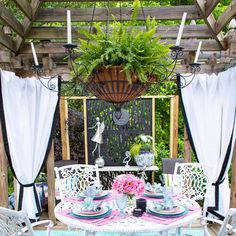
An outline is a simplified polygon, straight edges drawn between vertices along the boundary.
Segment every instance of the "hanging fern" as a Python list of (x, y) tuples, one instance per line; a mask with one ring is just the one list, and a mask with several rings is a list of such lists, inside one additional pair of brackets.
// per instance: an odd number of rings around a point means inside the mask
[(132, 16), (128, 24), (124, 24), (115, 20), (115, 18), (109, 27), (113, 30), (108, 34), (105, 33), (100, 23), (95, 24), (96, 30), (95, 34), (83, 29), (79, 31), (87, 38), (85, 39), (80, 39), (80, 45), (77, 51), (80, 56), (76, 60), (78, 73), (84, 81), (87, 81), (94, 70), (100, 67), (122, 66), (127, 76), (127, 78), (131, 83), (131, 74), (134, 73), (138, 76), (139, 80), (144, 83), (147, 82), (150, 75), (153, 75), (160, 79), (160, 76), (163, 72), (159, 64), (166, 65), (169, 63), (167, 56), (169, 52), (169, 45), (159, 42), (160, 37), (155, 37), (156, 29), (156, 24), (155, 19), (150, 19), (150, 16), (146, 20), (146, 31), (141, 32), (139, 28), (135, 27), (140, 6), (139, 0), (134, 1), (134, 8)]

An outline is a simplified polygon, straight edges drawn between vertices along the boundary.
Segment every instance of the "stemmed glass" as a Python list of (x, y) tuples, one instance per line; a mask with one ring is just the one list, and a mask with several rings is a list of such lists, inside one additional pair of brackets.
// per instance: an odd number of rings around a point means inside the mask
[(115, 197), (116, 204), (120, 211), (120, 212), (119, 216), (123, 218), (125, 215), (124, 211), (128, 204), (128, 198), (127, 194), (121, 193), (117, 193)]

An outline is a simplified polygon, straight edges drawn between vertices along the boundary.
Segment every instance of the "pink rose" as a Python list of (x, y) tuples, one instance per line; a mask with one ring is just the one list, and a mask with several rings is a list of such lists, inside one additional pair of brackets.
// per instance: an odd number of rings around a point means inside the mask
[(112, 187), (112, 189), (118, 192), (119, 193), (126, 193), (132, 195), (140, 195), (144, 193), (144, 181), (135, 176), (131, 174), (122, 174), (118, 176), (117, 176), (114, 181)]

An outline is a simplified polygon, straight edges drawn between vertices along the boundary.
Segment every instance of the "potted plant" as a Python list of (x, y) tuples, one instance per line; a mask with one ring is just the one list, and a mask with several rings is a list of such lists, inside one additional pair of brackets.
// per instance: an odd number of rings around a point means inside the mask
[(167, 56), (169, 52), (169, 46), (159, 41), (160, 37), (156, 37), (156, 24), (155, 19), (147, 18), (145, 22), (146, 30), (142, 32), (138, 26), (137, 18), (140, 2), (137, 0), (134, 3), (134, 9), (130, 21), (124, 23), (118, 22), (114, 19), (109, 25), (109, 29), (104, 30), (100, 23), (95, 24), (95, 32), (90, 32), (84, 29), (80, 31), (87, 39), (80, 39), (80, 45), (77, 51), (80, 56), (75, 59), (76, 63), (76, 70), (79, 77), (85, 84), (88, 90), (100, 99), (115, 103), (123, 103), (134, 99), (141, 95), (146, 90), (150, 84), (161, 80), (161, 75), (166, 68), (159, 65), (168, 65), (169, 63)]
[(155, 153), (155, 152), (153, 149), (153, 139), (150, 135), (146, 135), (142, 134), (135, 137), (134, 142), (135, 143), (131, 146), (130, 151), (131, 156), (134, 157), (136, 162), (138, 166), (152, 166), (154, 161)]

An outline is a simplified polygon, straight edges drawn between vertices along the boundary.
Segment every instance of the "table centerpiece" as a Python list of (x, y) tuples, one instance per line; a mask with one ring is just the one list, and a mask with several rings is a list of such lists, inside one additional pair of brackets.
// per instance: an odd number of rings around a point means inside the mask
[(128, 204), (133, 206), (134, 205), (135, 197), (143, 194), (145, 190), (145, 184), (143, 180), (137, 177), (132, 174), (121, 174), (116, 177), (113, 183), (112, 188), (117, 194), (122, 194), (127, 196)]

